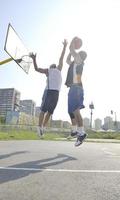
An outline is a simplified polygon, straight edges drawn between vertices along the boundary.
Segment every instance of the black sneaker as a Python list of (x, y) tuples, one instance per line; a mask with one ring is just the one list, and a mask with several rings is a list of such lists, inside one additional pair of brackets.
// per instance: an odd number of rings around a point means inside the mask
[(83, 135), (79, 135), (77, 136), (77, 140), (75, 144), (75, 146), (80, 146), (83, 142), (87, 136), (87, 134), (85, 132)]
[(76, 137), (77, 135), (77, 131), (71, 131), (71, 137)]

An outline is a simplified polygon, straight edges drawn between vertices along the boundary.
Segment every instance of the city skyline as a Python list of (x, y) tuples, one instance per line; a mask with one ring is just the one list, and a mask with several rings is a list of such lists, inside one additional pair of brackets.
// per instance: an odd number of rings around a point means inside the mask
[[(38, 114), (38, 110), (36, 113), (36, 108), (38, 109), (39, 107), (39, 113), (40, 111), (40, 106), (36, 106), (36, 101), (35, 103), (34, 99), (21, 99), (21, 91), (19, 91), (15, 88), (0, 88), (0, 107), (2, 108), (1, 106), (5, 107), (5, 113), (8, 106), (8, 111), (12, 111), (25, 112), (27, 114), (35, 116), (39, 116)], [(86, 119), (90, 122), (87, 122), (91, 128), (92, 128), (97, 120), (101, 120), (101, 124), (103, 124), (106, 118), (109, 121), (118, 122), (116, 112), (115, 112), (111, 110), (111, 116), (104, 116), (104, 119), (100, 119), (99, 117), (94, 119), (94, 121), (92, 118), (94, 114), (94, 106), (92, 102), (89, 106), (90, 110), (89, 116), (84, 117), (83, 119)], [(61, 118), (57, 120), (62, 120)], [(2, 96), (3, 93), (3, 98)], [(11, 100), (11, 105), (10, 103)], [(1, 111), (0, 114), (1, 116)], [(68, 121), (70, 122), (69, 119)], [(5, 104), (6, 102), (6, 106)]]
[[(57, 64), (62, 47), (62, 42), (64, 38), (67, 38), (69, 44), (73, 37), (77, 35), (83, 39), (83, 45), (82, 49), (86, 51), (88, 55), (84, 68), (83, 77), (83, 84), (85, 92), (85, 97), (84, 101), (85, 107), (81, 112), (84, 117), (90, 116), (89, 104), (93, 101), (95, 108), (93, 112), (93, 119), (98, 118), (98, 117), (103, 120), (105, 116), (111, 115), (111, 109), (117, 114), (118, 121), (120, 117), (120, 108), (118, 91), (120, 68), (119, 70), (120, 62), (119, 58), (120, 36), (119, 22), (120, 14), (120, 2), (117, 0), (96, 0), (92, 0), (89, 2), (88, 0), (64, 1), (57, 2), (54, 0), (52, 4), (48, 1), (40, 1), (36, 0), (30, 2), (21, 0), (20, 2), (14, 0), (10, 2), (6, 0), (1, 0), (2, 9), (0, 15), (1, 22), (0, 29), (0, 41), (1, 39), (0, 47), (0, 60), (3, 60), (9, 56), (3, 50), (8, 23), (10, 22), (18, 33), (27, 47), (32, 51), (37, 53), (37, 61), (39, 66), (44, 68), (48, 67), (52, 63), (56, 62)], [(27, 75), (13, 62), (0, 66), (0, 88), (8, 88), (12, 87), (22, 92), (21, 93), (21, 99), (32, 99), (36, 102), (37, 106), (40, 106), (43, 92), (46, 84), (46, 80), (45, 76), (34, 71), (33, 66), (32, 66), (28, 75)], [(63, 80), (59, 101), (52, 119), (61, 119), (70, 121), (67, 111), (67, 100), (68, 88), (66, 88), (65, 84), (66, 75), (68, 67), (65, 61), (69, 48), (67, 48), (64, 63), (64, 67), (62, 72)]]

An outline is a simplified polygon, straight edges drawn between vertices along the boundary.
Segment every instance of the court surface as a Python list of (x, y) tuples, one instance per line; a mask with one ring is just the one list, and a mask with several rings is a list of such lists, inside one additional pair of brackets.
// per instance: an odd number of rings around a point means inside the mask
[(0, 200), (12, 200), (14, 199), (19, 200), (23, 199), (24, 200), (72, 200), (116, 200), (120, 199), (120, 144), (106, 143), (90, 143), (84, 142), (81, 147), (75, 147), (73, 142), (60, 141), (62, 142), (48, 141), (38, 140), (36, 141), (0, 141)]

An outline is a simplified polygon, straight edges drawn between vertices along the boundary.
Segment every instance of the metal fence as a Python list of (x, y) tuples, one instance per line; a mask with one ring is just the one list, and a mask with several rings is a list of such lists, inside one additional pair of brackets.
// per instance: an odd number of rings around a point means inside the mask
[[(0, 125), (0, 132), (10, 132), (15, 131), (19, 132), (24, 131), (36, 132), (37, 130), (37, 126), (29, 125), (24, 125), (20, 124), (22, 125)], [(46, 129), (45, 127), (45, 132), (48, 133), (62, 133), (66, 135), (69, 135), (70, 133), (70, 129), (61, 128), (57, 128), (47, 127)]]

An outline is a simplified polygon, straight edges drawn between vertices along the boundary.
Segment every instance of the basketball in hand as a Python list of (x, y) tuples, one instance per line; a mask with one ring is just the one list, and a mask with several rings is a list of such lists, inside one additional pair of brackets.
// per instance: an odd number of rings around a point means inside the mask
[(79, 49), (82, 45), (82, 40), (80, 38), (76, 37), (75, 36), (73, 43), (74, 41), (74, 47), (75, 49)]

